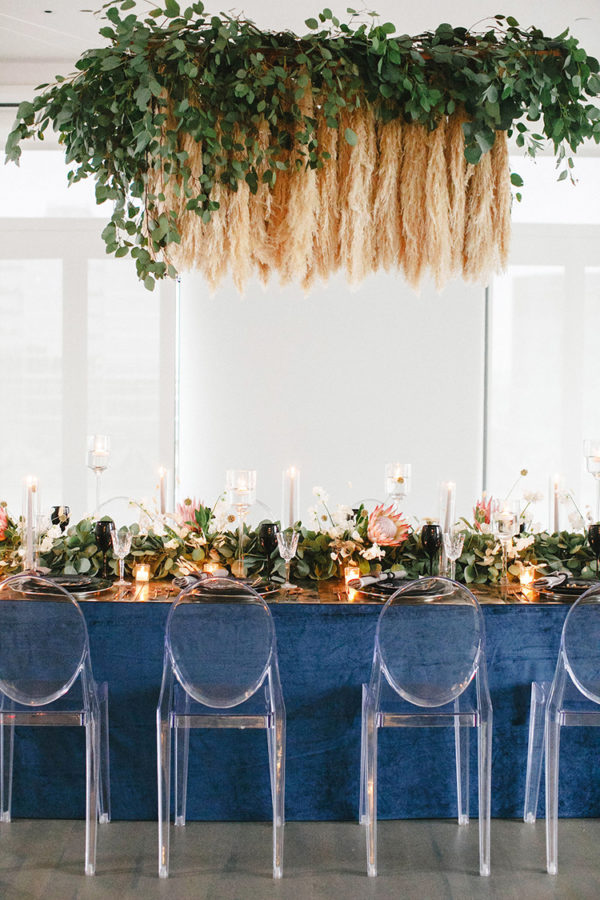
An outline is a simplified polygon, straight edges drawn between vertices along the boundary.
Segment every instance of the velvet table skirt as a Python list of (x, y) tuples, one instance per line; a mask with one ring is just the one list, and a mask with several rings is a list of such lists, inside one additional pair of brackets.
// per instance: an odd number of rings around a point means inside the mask
[[(361, 685), (369, 676), (379, 605), (290, 603), (272, 606), (278, 638), (281, 679), (287, 711), (286, 813), (288, 820), (353, 820), (358, 813)], [(81, 603), (89, 631), (95, 678), (109, 684), (112, 803), (113, 819), (151, 820), (157, 817), (155, 715), (162, 670), (164, 631), (169, 605), (161, 603), (121, 603), (108, 601)], [(491, 605), (483, 607), (486, 626), (488, 670), (494, 715), (492, 787), (492, 816), (509, 818), (522, 816), (523, 808), (531, 680), (552, 680), (567, 605)], [(191, 733), (188, 802), (188, 818), (205, 820), (267, 820), (272, 817), (265, 732), (217, 731)], [(457, 814), (453, 729), (416, 729), (383, 729), (379, 739), (379, 814), (380, 818), (451, 817)], [(72, 818), (84, 816), (84, 728), (21, 728), (16, 730), (13, 817)], [(574, 728), (562, 729), (559, 815), (573, 817), (600, 816), (600, 785), (595, 766), (600, 729)], [(471, 741), (471, 810), (476, 815), (476, 739)]]

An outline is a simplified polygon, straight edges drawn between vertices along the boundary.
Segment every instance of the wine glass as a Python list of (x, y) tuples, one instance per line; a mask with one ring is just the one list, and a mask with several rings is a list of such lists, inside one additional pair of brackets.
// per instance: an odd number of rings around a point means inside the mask
[(295, 586), (290, 582), (290, 577), (291, 561), (296, 554), (299, 538), (299, 532), (287, 530), (282, 532), (277, 532), (277, 542), (280, 555), (285, 560), (285, 583), (281, 586), (285, 589), (294, 589)]
[(588, 472), (593, 475), (596, 483), (596, 512), (595, 516), (596, 522), (600, 522), (600, 438), (596, 439), (588, 439), (584, 441), (584, 455), (586, 459), (586, 464)]
[(108, 467), (110, 456), (110, 437), (106, 435), (95, 434), (88, 438), (87, 465), (96, 475), (96, 512), (100, 506), (100, 496), (101, 478), (102, 474)]
[(436, 523), (427, 523), (422, 526), (421, 535), (421, 542), (423, 548), (429, 557), (429, 574), (433, 576), (433, 558), (439, 551), (442, 544), (442, 533), (440, 525)]
[(115, 522), (111, 519), (103, 519), (95, 523), (95, 542), (98, 548), (103, 553), (103, 568), (102, 566), (103, 577), (106, 578), (108, 574), (107, 569), (107, 555), (112, 543), (112, 534), (115, 529)]
[(60, 526), (61, 532), (65, 531), (69, 524), (70, 518), (70, 506), (54, 506), (51, 510), (50, 522), (55, 526)]
[(502, 586), (507, 586), (508, 582), (508, 547), (512, 542), (512, 538), (519, 532), (520, 524), (520, 517), (519, 512), (509, 508), (505, 507), (494, 512), (492, 516), (492, 529), (495, 536), (501, 543), (502, 551), (502, 563), (501, 578), (500, 582)]
[(588, 540), (590, 547), (596, 558), (596, 572), (597, 578), (599, 577), (600, 565), (600, 523), (590, 524), (588, 531)]
[(446, 556), (450, 563), (450, 579), (455, 581), (456, 567), (456, 560), (461, 556), (464, 544), (465, 533), (454, 527), (451, 531), (443, 534), (443, 539)]
[(278, 523), (268, 522), (264, 522), (260, 524), (258, 531), (258, 537), (259, 545), (266, 555), (267, 573), (267, 582), (271, 582), (271, 574), (272, 570), (271, 555), (278, 546), (277, 537), (280, 527)]
[(117, 586), (124, 586), (130, 584), (124, 578), (125, 557), (130, 553), (133, 535), (129, 528), (124, 526), (117, 530), (115, 528), (111, 533), (111, 538), (113, 550), (119, 561), (119, 580), (114, 583)]

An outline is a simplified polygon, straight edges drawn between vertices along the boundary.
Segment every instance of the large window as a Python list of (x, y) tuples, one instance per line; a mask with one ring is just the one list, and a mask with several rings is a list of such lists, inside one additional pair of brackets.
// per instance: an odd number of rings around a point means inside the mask
[(40, 480), (42, 505), (69, 504), (75, 517), (93, 510), (95, 498), (93, 475), (85, 467), (86, 435), (106, 432), (112, 439), (112, 461), (104, 477), (103, 499), (122, 494), (152, 500), (159, 464), (174, 468), (175, 350), (175, 287), (167, 282), (152, 294), (139, 285), (130, 261), (107, 258), (99, 235), (107, 208), (97, 210), (91, 185), (83, 184), (67, 189), (62, 152), (25, 152), (22, 167), (0, 167), (0, 357), (2, 368), (2, 440), (0, 444), (0, 495), (16, 513), (21, 509), (23, 477), (34, 473)]
[[(600, 210), (594, 200), (600, 190), (600, 157), (587, 157), (576, 161), (577, 186), (556, 182), (553, 160), (543, 159), (534, 164), (514, 159), (512, 167), (525, 175), (525, 206), (515, 205), (511, 259), (507, 272), (494, 280), (491, 292), (488, 443), (488, 488), (497, 496), (503, 496), (524, 466), (529, 472), (527, 487), (548, 496), (550, 481), (557, 476), (582, 510), (593, 502), (594, 486), (583, 459), (583, 439), (600, 436), (600, 361), (596, 344), (600, 323)], [(575, 506), (569, 500), (561, 508), (561, 527), (567, 527)], [(536, 509), (536, 518), (544, 524), (549, 521), (546, 502)]]

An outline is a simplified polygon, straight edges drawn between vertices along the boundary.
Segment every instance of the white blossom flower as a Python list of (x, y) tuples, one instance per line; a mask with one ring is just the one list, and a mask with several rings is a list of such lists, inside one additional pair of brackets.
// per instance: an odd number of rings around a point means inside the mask
[(377, 543), (373, 543), (370, 547), (359, 551), (361, 556), (367, 560), (377, 559), (381, 559), (385, 554), (385, 550), (378, 545)]
[(483, 534), (491, 534), (492, 532), (492, 527), (490, 523), (481, 523), (480, 526), (480, 532)]
[(543, 493), (538, 491), (527, 491), (523, 493), (523, 499), (528, 503), (534, 503), (541, 502), (544, 498)]
[(574, 511), (569, 514), (568, 519), (573, 531), (583, 530), (585, 526), (585, 522), (581, 515), (576, 511)]
[(323, 488), (319, 486), (314, 486), (312, 493), (317, 499), (323, 503), (328, 503), (329, 497), (326, 493)]
[(534, 543), (534, 538), (531, 534), (527, 536), (517, 538), (515, 542), (515, 549), (518, 554)]
[(328, 535), (333, 539), (341, 538), (344, 535), (346, 528), (340, 525), (335, 526), (331, 527), (327, 530)]
[(351, 537), (353, 541), (357, 542), (362, 543), (362, 539), (360, 534), (357, 530), (353, 530), (351, 534)]
[(536, 534), (540, 534), (544, 529), (542, 523), (538, 522), (534, 522), (536, 523), (533, 523), (530, 529), (530, 533), (534, 535)]

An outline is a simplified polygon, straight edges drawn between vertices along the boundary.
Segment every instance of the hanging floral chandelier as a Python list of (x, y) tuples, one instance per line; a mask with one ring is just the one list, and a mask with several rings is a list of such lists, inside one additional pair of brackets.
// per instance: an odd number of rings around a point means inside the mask
[(533, 155), (549, 140), (565, 179), (573, 165), (571, 155), (586, 138), (600, 141), (600, 110), (589, 101), (600, 94), (599, 66), (567, 32), (549, 39), (537, 28), (522, 29), (512, 17), (496, 16), (487, 29), (477, 31), (445, 25), (416, 37), (398, 34), (394, 24), (360, 21), (350, 9), (350, 22), (340, 22), (328, 8), (307, 23), (309, 35), (262, 31), (245, 19), (206, 15), (200, 2), (182, 11), (175, 0), (139, 19), (131, 10), (134, 0), (114, 0), (104, 5), (107, 22), (99, 31), (109, 45), (83, 53), (74, 75), (42, 89), (33, 102), (22, 103), (6, 147), (7, 158), (18, 161), (22, 139), (43, 135), (52, 123), (66, 149), (70, 181), (95, 177), (97, 202), (113, 201), (115, 209), (103, 233), (109, 254), (134, 257), (139, 276), (150, 289), (158, 278), (197, 268), (214, 289), (229, 271), (240, 292), (252, 276), (309, 286), (341, 269), (354, 284), (376, 269), (397, 270), (415, 287), (429, 274), (440, 289), (452, 276), (480, 282), (506, 264), (510, 237), (511, 186), (523, 183), (509, 171), (507, 137), (516, 132), (517, 144)]

